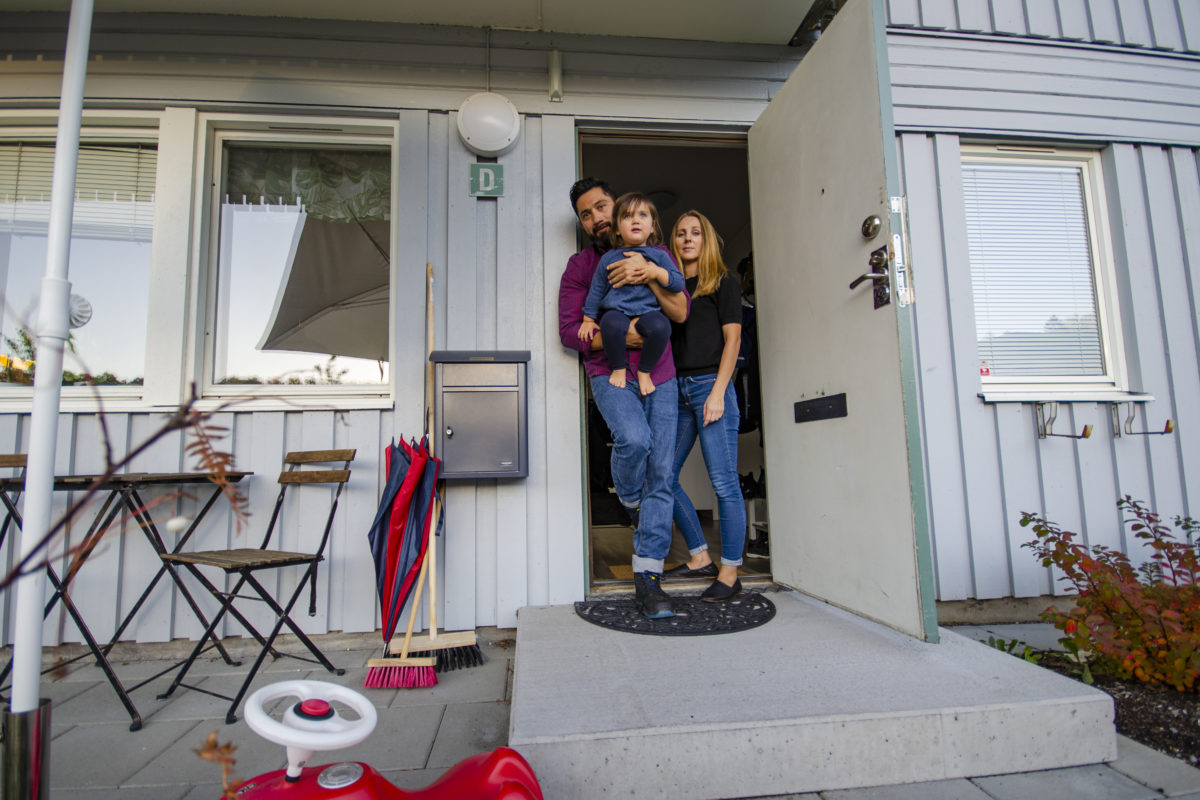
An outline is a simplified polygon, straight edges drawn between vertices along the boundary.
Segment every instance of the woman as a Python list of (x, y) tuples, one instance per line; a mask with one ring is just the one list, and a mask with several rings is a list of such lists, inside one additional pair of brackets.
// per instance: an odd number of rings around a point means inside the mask
[[(679, 408), (674, 465), (674, 522), (682, 530), (690, 557), (688, 561), (663, 573), (670, 578), (713, 577), (715, 581), (700, 595), (702, 600), (713, 603), (727, 601), (742, 591), (737, 569), (742, 563), (746, 529), (746, 514), (737, 472), (737, 451), (739, 415), (732, 379), (741, 339), (741, 295), (737, 279), (730, 274), (720, 255), (722, 242), (708, 219), (692, 209), (678, 218), (671, 232), (672, 253), (680, 265), (693, 303), (687, 321), (673, 326), (672, 343), (679, 388)], [(719, 568), (712, 561), (695, 508), (680, 485), (679, 473), (697, 439), (718, 501), (721, 538), (721, 562)]]

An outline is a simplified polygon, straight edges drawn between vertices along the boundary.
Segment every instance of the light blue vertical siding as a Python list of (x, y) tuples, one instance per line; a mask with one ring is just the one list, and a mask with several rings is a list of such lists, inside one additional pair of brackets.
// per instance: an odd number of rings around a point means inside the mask
[(1090, 439), (1037, 438), (1031, 403), (986, 404), (980, 399), (964, 225), (961, 217), (960, 138), (954, 135), (907, 132), (899, 136), (913, 237), (912, 271), (919, 342), (921, 404), (929, 467), (929, 495), (940, 600), (1036, 596), (1061, 589), (1021, 544), (1033, 537), (1016, 523), (1022, 511), (1041, 511), (1061, 525), (1081, 532), (1088, 543), (1130, 549), (1136, 559), (1145, 555), (1122, 527), (1114, 501), (1124, 493), (1150, 502), (1164, 515), (1195, 514), (1200, 507), (1200, 347), (1197, 342), (1198, 291), (1196, 258), (1200, 244), (1195, 212), (1200, 194), (1196, 148), (1117, 144), (1104, 147), (1106, 187), (1120, 291), (1119, 299), (1132, 387), (1156, 398), (1138, 409), (1134, 430), (1161, 430), (1167, 417), (1177, 421), (1174, 436), (1113, 436), (1108, 403), (1076, 403), (1060, 406), (1055, 430), (1079, 432), (1088, 423), (1095, 429)]
[(1200, 46), (1200, 5), (1193, 0), (888, 0), (888, 23), (895, 28), (922, 29), (1076, 41), (1179, 52), (1199, 52)]

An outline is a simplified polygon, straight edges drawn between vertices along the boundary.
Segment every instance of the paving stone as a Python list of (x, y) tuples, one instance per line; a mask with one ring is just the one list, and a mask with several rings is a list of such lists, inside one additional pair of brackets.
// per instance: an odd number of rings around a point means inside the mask
[(971, 779), (974, 783), (996, 800), (1113, 800), (1160, 800), (1161, 795), (1123, 775), (1105, 764)]
[(509, 707), (507, 703), (467, 703), (448, 706), (437, 735), (428, 763), (428, 767), (449, 767), (469, 756), (481, 752), (487, 752), (508, 743)]
[(205, 784), (194, 786), (189, 789), (185, 789), (185, 793), (180, 800), (213, 800), (220, 798), (223, 791), (220, 782), (217, 783)]
[(437, 780), (446, 772), (448, 768), (431, 768), (427, 769), (405, 770), (396, 770), (380, 771), (384, 778), (399, 788), (408, 791), (414, 791), (424, 789)]
[(1200, 771), (1185, 762), (1162, 753), (1124, 736), (1118, 736), (1118, 759), (1109, 765), (1119, 772), (1171, 798), (1200, 793)]
[[(91, 684), (84, 690), (59, 703), (52, 706), (51, 726), (69, 722), (80, 724), (113, 723), (124, 721), (127, 733), (131, 718), (112, 686), (105, 679)], [(139, 712), (144, 724), (160, 709), (165, 705), (165, 701), (157, 700), (153, 692), (143, 689), (130, 695), (132, 702)]]
[(821, 800), (989, 800), (989, 795), (966, 779), (950, 780), (821, 792)]
[[(129, 788), (85, 789), (80, 788), (60, 789), (52, 789), (50, 793), (51, 800), (182, 800), (189, 788), (180, 784), (179, 786), (168, 786)], [(203, 797), (207, 800), (219, 797), (220, 791), (217, 787), (215, 792)], [(196, 795), (197, 800), (203, 795)]]
[(89, 789), (115, 788), (156, 759), (195, 726), (195, 722), (160, 722), (136, 732), (129, 732), (126, 724), (118, 723), (77, 725), (54, 740), (51, 755), (51, 788), (56, 789), (81, 788)]
[[(222, 726), (231, 701), (180, 686), (165, 703), (170, 701), (155, 712), (155, 718), (172, 719), (210, 719), (218, 721)], [(214, 674), (192, 681), (189, 674), (189, 681), (205, 690), (233, 697), (245, 679), (245, 671), (238, 674)], [(264, 686), (281, 681), (307, 679), (308, 670), (292, 670), (287, 672), (259, 673), (251, 684), (247, 695)], [(169, 687), (169, 682), (162, 685), (152, 684), (146, 691), (153, 691), (155, 695)], [(242, 716), (243, 699), (238, 708), (237, 715)]]
[(380, 771), (392, 770), (420, 769), (430, 766), (429, 757), (443, 721), (445, 706), (435, 706), (414, 707), (391, 711), (381, 715), (376, 729), (368, 739), (352, 748), (337, 752), (336, 758), (332, 755), (325, 761), (344, 760), (361, 761)]
[(220, 781), (221, 771), (219, 765), (201, 759), (194, 751), (202, 746), (211, 732), (216, 731), (221, 744), (229, 742), (236, 746), (234, 776), (245, 778), (280, 768), (286, 760), (284, 748), (264, 740), (241, 721), (233, 725), (223, 725), (223, 717), (219, 723), (211, 720), (174, 722), (169, 724), (190, 726), (166, 750), (123, 781), (122, 786), (141, 786), (174, 784), (189, 785)]
[(398, 691), (390, 706), (395, 708), (413, 705), (427, 704), (499, 702), (506, 700), (510, 667), (508, 659), (496, 659), (475, 667), (444, 672), (437, 675), (438, 682), (436, 686), (423, 689), (406, 689)]

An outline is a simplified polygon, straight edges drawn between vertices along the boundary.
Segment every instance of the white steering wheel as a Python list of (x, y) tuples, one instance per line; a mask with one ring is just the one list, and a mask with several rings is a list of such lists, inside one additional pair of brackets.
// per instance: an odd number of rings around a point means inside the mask
[[(265, 739), (288, 748), (288, 775), (295, 779), (312, 752), (339, 749), (359, 744), (369, 736), (377, 725), (377, 713), (373, 704), (362, 695), (352, 689), (332, 683), (317, 681), (293, 680), (269, 684), (252, 693), (244, 703), (244, 719), (250, 728)], [(285, 697), (295, 697), (302, 701), (339, 701), (359, 714), (359, 719), (346, 719), (329, 706), (319, 718), (296, 713), (297, 703), (285, 709), (282, 721), (274, 719), (263, 709), (266, 704)]]

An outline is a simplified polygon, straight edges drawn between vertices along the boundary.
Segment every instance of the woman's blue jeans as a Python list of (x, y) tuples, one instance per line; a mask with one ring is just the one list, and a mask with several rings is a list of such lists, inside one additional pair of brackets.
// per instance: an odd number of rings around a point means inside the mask
[(674, 451), (674, 435), (679, 404), (675, 378), (658, 385), (653, 393), (642, 397), (636, 380), (628, 381), (624, 388), (613, 387), (604, 375), (591, 378), (590, 383), (597, 407), (612, 433), (614, 444), (611, 459), (611, 470), (615, 490), (622, 503), (628, 507), (640, 506), (639, 523), (634, 535), (633, 571), (660, 573), (671, 544), (672, 491), (671, 457)]
[(738, 430), (740, 420), (733, 383), (727, 385), (724, 397), (724, 413), (721, 419), (706, 426), (702, 423), (704, 404), (714, 386), (716, 374), (678, 378), (679, 404), (674, 462), (673, 511), (674, 522), (681, 530), (690, 554), (694, 555), (708, 548), (695, 508), (679, 482), (679, 474), (698, 437), (705, 463), (718, 503), (721, 538), (721, 564), (728, 566), (742, 565), (746, 532), (746, 512), (737, 471)]

